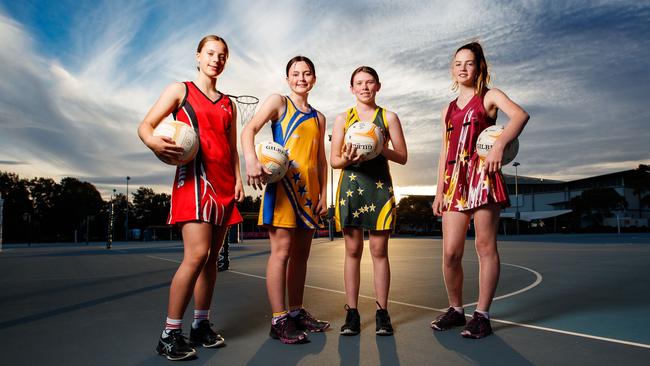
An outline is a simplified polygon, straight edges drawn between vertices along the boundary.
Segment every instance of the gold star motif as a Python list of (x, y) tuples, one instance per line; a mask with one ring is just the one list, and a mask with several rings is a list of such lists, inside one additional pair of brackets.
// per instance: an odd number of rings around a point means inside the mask
[(467, 149), (463, 150), (459, 156), (459, 159), (460, 163), (466, 163), (466, 162), (465, 158), (469, 156)]
[(341, 199), (340, 202), (340, 206), (345, 206), (346, 201), (344, 200), (346, 199)]
[(458, 210), (462, 210), (461, 211), (465, 209), (467, 203), (464, 197), (462, 197), (456, 200), (457, 202), (455, 206)]
[(350, 181), (354, 181), (356, 178), (356, 176), (353, 172), (349, 177)]
[(360, 196), (361, 195), (362, 195), (364, 191), (362, 188), (358, 188), (357, 190)]
[(393, 188), (391, 185), (388, 189), (390, 193), (393, 193)]
[(354, 193), (350, 190), (347, 190), (346, 193), (347, 197), (351, 197), (353, 194)]
[(353, 216), (354, 218), (358, 218), (360, 213), (358, 211), (354, 211), (356, 212), (353, 212)]
[(383, 187), (383, 182), (380, 181), (382, 180), (378, 180), (378, 182), (376, 182), (376, 185), (377, 189), (382, 189)]
[(368, 205), (364, 205), (362, 209), (362, 213), (363, 212), (365, 213), (369, 211), (369, 209)]
[(444, 182), (444, 184), (448, 184), (449, 177), (450, 178), (451, 178), (448, 174), (447, 175), (445, 171)]
[(369, 207), (370, 212), (375, 212), (376, 207), (375, 205), (371, 203), (371, 205)]

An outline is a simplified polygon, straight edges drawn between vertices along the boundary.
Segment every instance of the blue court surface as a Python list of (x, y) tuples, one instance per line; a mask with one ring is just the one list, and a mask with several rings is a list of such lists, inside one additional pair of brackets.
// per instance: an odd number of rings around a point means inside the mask
[[(210, 319), (226, 340), (226, 348), (198, 350), (198, 359), (185, 361), (188, 365), (605, 365), (650, 365), (650, 234), (608, 235), (583, 235), (512, 236), (500, 238), (501, 278), (491, 313), (494, 334), (480, 341), (460, 338), (460, 329), (433, 333), (428, 324), (448, 306), (441, 270), (441, 238), (394, 238), (389, 245), (392, 276), (389, 311), (396, 331), (393, 337), (377, 337), (374, 332), (374, 303), (371, 260), (367, 247), (362, 264), (360, 311), (363, 331), (358, 337), (340, 337), (338, 330), (344, 321), (343, 240), (315, 239), (309, 264), (304, 306), (315, 316), (332, 322), (332, 328), (323, 334), (310, 334), (310, 344), (285, 345), (268, 337), (270, 318), (264, 279), (269, 247), (268, 240), (252, 240), (231, 246), (231, 270), (219, 274)], [(183, 255), (181, 242), (116, 243), (110, 251), (102, 243), (35, 245), (5, 245), (0, 255), (0, 365), (173, 365), (153, 351), (165, 320), (169, 282)], [(466, 312), (471, 314), (478, 292), (478, 264), (472, 240), (468, 239), (464, 258)], [(188, 333), (191, 316), (191, 303), (184, 320), (184, 331)]]

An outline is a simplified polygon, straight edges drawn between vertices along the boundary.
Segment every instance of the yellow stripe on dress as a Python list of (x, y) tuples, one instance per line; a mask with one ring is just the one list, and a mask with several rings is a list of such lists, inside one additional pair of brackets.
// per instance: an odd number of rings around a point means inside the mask
[(381, 210), (379, 214), (377, 219), (376, 230), (390, 230), (391, 226), (394, 216), (395, 200), (392, 196), (385, 204)]

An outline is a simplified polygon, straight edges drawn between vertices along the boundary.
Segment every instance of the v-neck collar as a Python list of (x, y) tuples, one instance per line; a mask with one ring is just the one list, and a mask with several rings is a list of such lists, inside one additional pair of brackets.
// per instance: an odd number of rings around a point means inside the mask
[(468, 108), (467, 107), (474, 99), (478, 94), (474, 94), (470, 100), (468, 100), (466, 104), (461, 108), (458, 104), (458, 98), (456, 98), (455, 103), (456, 107), (461, 111), (466, 109), (464, 108)]
[[(374, 123), (374, 122), (377, 118), (380, 108), (378, 105), (375, 109), (374, 114), (372, 118), (373, 119), (368, 122)], [(357, 109), (356, 106), (352, 108), (354, 108), (354, 112), (359, 120), (360, 122), (361, 120), (361, 119)]]
[(219, 92), (219, 97), (215, 100), (214, 101), (205, 94), (193, 81), (191, 81), (192, 85), (209, 101), (214, 105), (215, 104), (221, 100), (223, 97), (225, 95), (217, 90), (218, 94)]

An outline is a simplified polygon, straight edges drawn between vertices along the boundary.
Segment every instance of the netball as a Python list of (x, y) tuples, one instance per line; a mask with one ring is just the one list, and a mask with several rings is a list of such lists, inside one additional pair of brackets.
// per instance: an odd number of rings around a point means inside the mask
[(362, 156), (366, 161), (374, 158), (379, 155), (382, 151), (384, 143), (384, 137), (381, 129), (373, 123), (369, 122), (358, 122), (350, 126), (345, 134), (344, 143), (351, 143), (353, 147), (357, 147), (357, 153)]
[(198, 152), (199, 144), (199, 140), (196, 133), (192, 127), (184, 122), (167, 120), (160, 123), (153, 131), (153, 136), (162, 136), (170, 138), (175, 142), (176, 146), (180, 146), (184, 149), (182, 157), (177, 160), (171, 160), (158, 156), (157, 157), (166, 164), (175, 165), (183, 165), (193, 160)]
[[(476, 149), (478, 154), (481, 158), (485, 158), (488, 154), (497, 138), (499, 138), (503, 132), (504, 127), (499, 125), (494, 125), (487, 128), (481, 132), (477, 139)], [(511, 143), (508, 144), (504, 150), (502, 161), (503, 166), (514, 160), (518, 152), (519, 146), (518, 139), (514, 139)]]
[(282, 179), (287, 171), (289, 166), (289, 160), (287, 151), (279, 144), (271, 141), (257, 144), (256, 147), (256, 155), (261, 164), (268, 169), (271, 173), (267, 182), (270, 183), (275, 183)]

